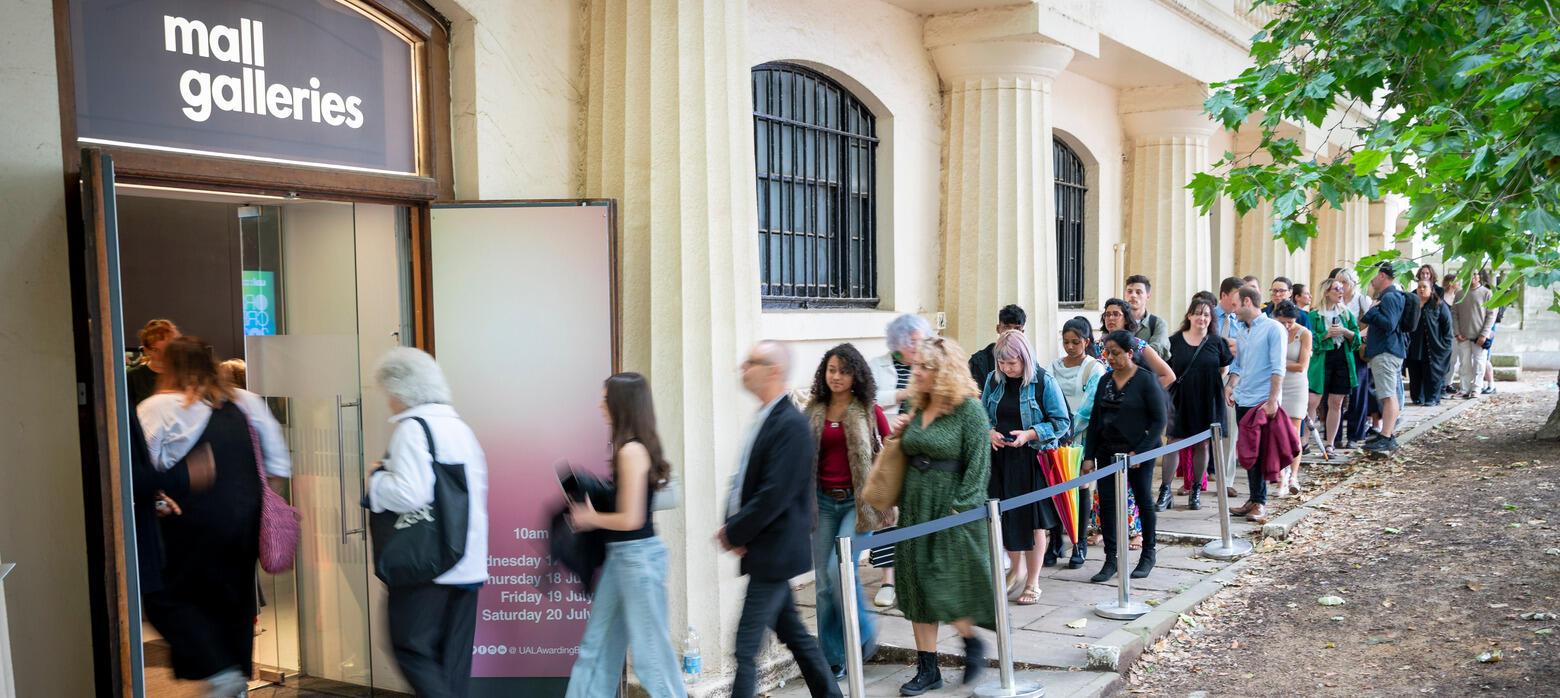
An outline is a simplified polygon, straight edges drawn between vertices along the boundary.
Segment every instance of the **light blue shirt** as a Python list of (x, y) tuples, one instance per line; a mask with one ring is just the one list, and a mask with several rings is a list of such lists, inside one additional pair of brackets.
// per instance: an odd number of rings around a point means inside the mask
[(1233, 395), (1236, 405), (1240, 407), (1254, 407), (1267, 400), (1271, 388), (1270, 379), (1274, 376), (1282, 377), (1285, 370), (1285, 357), (1287, 349), (1287, 336), (1280, 323), (1260, 313), (1245, 330), (1237, 332), (1238, 349), (1235, 360), (1228, 371), (1230, 375), (1239, 376)]
[(737, 471), (733, 475), (729, 494), (726, 518), (729, 518), (740, 510), (742, 486), (754, 443), (762, 427), (777, 404), (786, 397), (786, 392), (782, 394), (761, 407), (757, 413), (754, 421), (749, 430)]

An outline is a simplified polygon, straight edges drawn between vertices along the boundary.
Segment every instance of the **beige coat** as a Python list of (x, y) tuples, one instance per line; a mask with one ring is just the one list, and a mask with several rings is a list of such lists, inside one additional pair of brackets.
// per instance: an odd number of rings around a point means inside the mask
[[(841, 422), (845, 432), (853, 488), (859, 493), (866, 483), (867, 477), (882, 441), (877, 432), (876, 420), (870, 409), (864, 406), (858, 401), (851, 401)], [(858, 495), (855, 501), (856, 515), (855, 529), (859, 533), (872, 531), (883, 527), (884, 516), (866, 504)], [(807, 405), (805, 413), (809, 419), (815, 443), (820, 441), (828, 406), (826, 401)]]

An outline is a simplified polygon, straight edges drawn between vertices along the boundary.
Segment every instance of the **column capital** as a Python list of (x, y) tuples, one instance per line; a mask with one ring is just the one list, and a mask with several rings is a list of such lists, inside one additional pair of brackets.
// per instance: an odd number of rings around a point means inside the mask
[(1176, 85), (1152, 86), (1127, 89), (1120, 93), (1118, 108), (1127, 134), (1135, 139), (1162, 137), (1209, 137), (1217, 126), (1202, 110), (1202, 105), (1210, 93), (1208, 86), (1202, 83), (1184, 83)]
[(932, 56), (940, 77), (948, 83), (972, 79), (1026, 78), (1049, 80), (1064, 70), (1074, 55), (1073, 49), (1060, 45), (1034, 40), (1003, 40), (961, 43), (942, 46), (932, 49)]

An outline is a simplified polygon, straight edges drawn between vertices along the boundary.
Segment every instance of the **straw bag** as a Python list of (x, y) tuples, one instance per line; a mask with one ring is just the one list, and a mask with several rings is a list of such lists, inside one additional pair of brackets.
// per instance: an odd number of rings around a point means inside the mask
[(906, 466), (906, 460), (902, 451), (899, 438), (888, 438), (883, 441), (883, 445), (876, 457), (860, 494), (864, 502), (878, 511), (886, 512), (898, 505), (902, 491)]
[(294, 565), (301, 534), (298, 512), (269, 486), (264, 468), (263, 454), (257, 433), (246, 415), (245, 419), (254, 453), (261, 485), (261, 507), (259, 549), (259, 562), (262, 569), (268, 573), (275, 574), (291, 569)]

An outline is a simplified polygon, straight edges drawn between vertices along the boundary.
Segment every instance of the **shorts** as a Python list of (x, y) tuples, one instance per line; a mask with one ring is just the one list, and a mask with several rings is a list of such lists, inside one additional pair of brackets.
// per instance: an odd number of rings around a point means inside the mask
[(1373, 385), (1378, 399), (1397, 398), (1400, 394), (1401, 376), (1404, 359), (1389, 353), (1385, 352), (1369, 358), (1369, 366), (1371, 370)]
[(1324, 355), (1323, 394), (1328, 395), (1349, 395), (1353, 389), (1354, 373), (1350, 370), (1344, 350), (1328, 350)]

